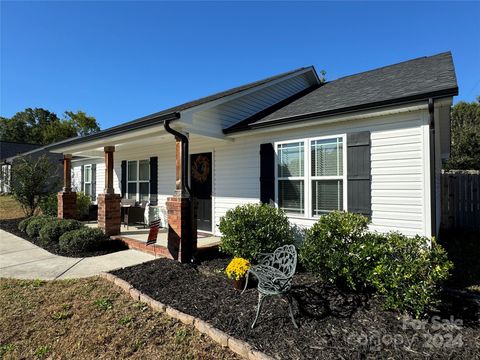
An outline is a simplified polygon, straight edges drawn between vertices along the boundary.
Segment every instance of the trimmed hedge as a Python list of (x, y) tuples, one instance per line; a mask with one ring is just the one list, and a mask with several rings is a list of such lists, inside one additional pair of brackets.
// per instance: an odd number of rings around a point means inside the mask
[(34, 216), (28, 223), (26, 230), (27, 235), (32, 238), (37, 238), (42, 227), (51, 222), (56, 220), (57, 219), (52, 217), (46, 216)]
[(22, 232), (26, 232), (26, 229), (31, 220), (32, 220), (36, 217), (33, 216), (32, 217), (28, 217), (19, 222), (18, 227), (18, 229)]
[(433, 309), (439, 302), (438, 293), (439, 289), (438, 284), (448, 279), (453, 263), (449, 261), (446, 251), (433, 239), (430, 247), (428, 238), (419, 236), (409, 237), (396, 232), (386, 234), (378, 252), (379, 258), (367, 279), (383, 298), (385, 308), (407, 311), (418, 317), (425, 315), (427, 311)]
[(59, 245), (61, 250), (70, 253), (92, 251), (100, 249), (104, 244), (107, 238), (103, 232), (99, 228), (82, 227), (82, 228), (75, 230), (67, 232), (60, 236), (59, 241)]
[(259, 253), (272, 252), (277, 248), (284, 245), (294, 243), (293, 232), (288, 219), (284, 212), (280, 209), (264, 204), (246, 204), (227, 211), (226, 215), (220, 219), (219, 229), (222, 233), (220, 244), (220, 250), (232, 256), (245, 258), (250, 261), (254, 260)]
[(358, 287), (359, 279), (359, 274), (355, 270), (359, 264), (351, 249), (352, 244), (356, 244), (363, 238), (367, 231), (368, 219), (362, 215), (346, 212), (334, 211), (330, 213), (322, 216), (311, 228), (306, 231), (304, 242), (300, 250), (299, 257), (306, 269), (315, 275), (320, 277), (326, 281), (354, 289)]
[(367, 232), (368, 219), (360, 215), (337, 212), (333, 212), (321, 217), (313, 227), (307, 230), (305, 241), (300, 251), (300, 260), (309, 271), (326, 281), (355, 290), (370, 288), (384, 299), (384, 308), (410, 312), (417, 317), (424, 315), (438, 303), (438, 289), (441, 282), (447, 279), (452, 266), (444, 249), (433, 240), (420, 236), (408, 237), (397, 232), (385, 234)]
[(39, 232), (39, 238), (42, 243), (46, 245), (47, 244), (58, 243), (60, 236), (69, 231), (80, 229), (83, 225), (82, 223), (76, 220), (66, 219), (59, 219), (50, 222), (43, 226)]

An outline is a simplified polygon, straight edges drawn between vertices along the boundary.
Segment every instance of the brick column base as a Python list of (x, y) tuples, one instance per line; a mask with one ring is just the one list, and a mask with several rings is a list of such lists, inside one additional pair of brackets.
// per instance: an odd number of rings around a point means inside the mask
[(108, 194), (100, 193), (97, 198), (98, 206), (98, 226), (107, 236), (116, 235), (120, 234), (121, 216), (120, 204), (121, 196), (118, 194)]
[(59, 192), (57, 195), (58, 204), (58, 208), (57, 212), (58, 218), (63, 219), (75, 219), (77, 215), (76, 212), (76, 192)]
[(167, 199), (166, 205), (168, 213), (168, 249), (172, 258), (186, 264), (191, 261), (197, 249), (197, 224), (196, 199), (191, 202), (189, 198), (175, 196)]

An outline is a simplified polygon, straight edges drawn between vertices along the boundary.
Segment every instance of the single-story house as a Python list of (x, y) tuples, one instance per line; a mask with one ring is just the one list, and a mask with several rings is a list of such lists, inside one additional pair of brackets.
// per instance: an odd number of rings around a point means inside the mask
[(23, 143), (7, 141), (0, 141), (0, 193), (9, 193), (9, 184), (12, 161), (10, 160), (19, 154), (35, 149), (42, 145), (35, 144)]
[(9, 151), (2, 152), (0, 184), (0, 193), (9, 193), (10, 191), (9, 185), (11, 180), (11, 167), (22, 158), (25, 157), (33, 159), (37, 159), (43, 156), (47, 157), (52, 165), (50, 180), (54, 190), (56, 191), (60, 190), (63, 168), (62, 161), (63, 157), (61, 154), (49, 152), (46, 146), (37, 144), (16, 144), (16, 146), (10, 146), (16, 143), (0, 142), (1, 145)]
[[(180, 199), (192, 193), (198, 200), (196, 227), (203, 232), (219, 235), (218, 225), (221, 217), (230, 209), (242, 204), (264, 202), (284, 209), (292, 223), (309, 227), (323, 214), (333, 210), (346, 210), (364, 214), (371, 218), (371, 229), (383, 232), (393, 230), (409, 235), (435, 236), (440, 224), (439, 177), (443, 160), (449, 157), (450, 141), (450, 107), (458, 89), (451, 52), (418, 58), (325, 82), (321, 80), (313, 66), (304, 67), (179, 105), (87, 136), (70, 139), (48, 146), (49, 151), (63, 154), (65, 166), (65, 194), (74, 187), (97, 198), (99, 205), (99, 226), (110, 234), (120, 231), (117, 227), (120, 198), (149, 201), (151, 205), (168, 210), (169, 224), (178, 238), (184, 238), (187, 231), (183, 219), (187, 216)], [(59, 215), (67, 217), (71, 202), (67, 196), (59, 194)], [(84, 160), (71, 160), (72, 156)]]

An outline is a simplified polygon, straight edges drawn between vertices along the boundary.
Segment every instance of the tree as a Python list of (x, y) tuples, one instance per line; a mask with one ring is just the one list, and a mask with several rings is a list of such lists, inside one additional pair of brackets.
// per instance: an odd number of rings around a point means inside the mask
[(89, 135), (100, 130), (99, 126), (95, 118), (81, 111), (74, 112), (68, 111), (65, 112), (65, 118), (59, 119), (56, 114), (41, 108), (28, 108), (23, 111), (16, 113), (11, 119), (0, 117), (0, 140), (4, 141), (28, 143), (45, 145), (73, 137)]
[(66, 121), (71, 123), (75, 129), (78, 136), (85, 136), (100, 131), (100, 128), (95, 118), (86, 114), (86, 113), (82, 111), (78, 111), (75, 113), (71, 111), (66, 111), (65, 113)]
[(480, 97), (477, 97), (477, 101), (469, 103), (461, 101), (451, 108), (451, 156), (446, 165), (446, 169), (471, 170), (480, 170)]
[(57, 181), (52, 181), (51, 175), (54, 170), (54, 164), (50, 161), (46, 155), (44, 155), (36, 159), (29, 157), (23, 157), (13, 163), (11, 171), (10, 188), (11, 193), (16, 200), (21, 204), (26, 216), (33, 216), (38, 208), (40, 202), (45, 197), (56, 189), (58, 185)]

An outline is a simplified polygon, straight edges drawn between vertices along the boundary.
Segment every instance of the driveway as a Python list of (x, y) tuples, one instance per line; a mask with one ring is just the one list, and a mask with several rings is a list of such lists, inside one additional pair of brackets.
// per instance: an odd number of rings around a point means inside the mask
[(49, 280), (87, 277), (97, 275), (101, 272), (134, 265), (155, 259), (155, 256), (131, 249), (100, 256), (81, 258), (72, 258), (55, 255), (21, 238), (0, 229), (0, 277), (16, 278), (21, 279), (36, 279)]

